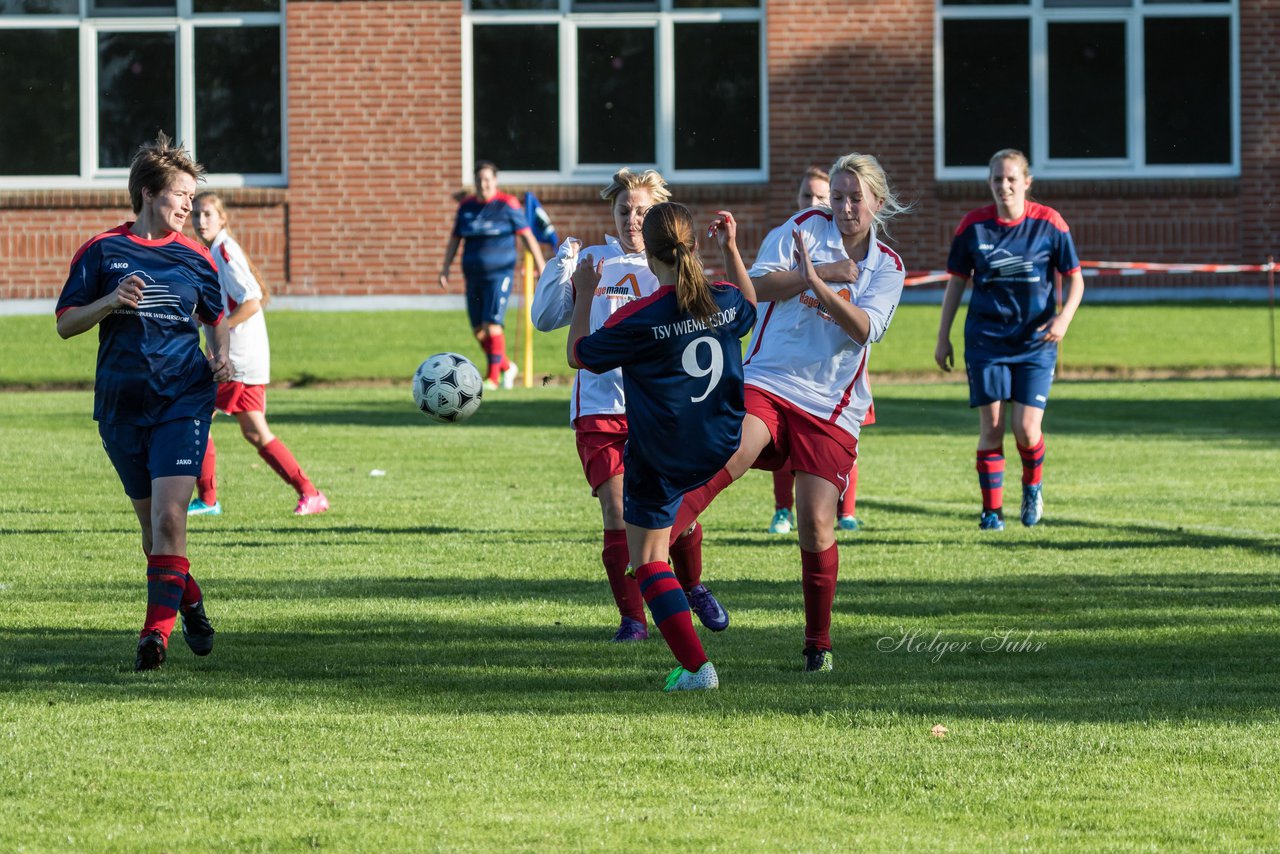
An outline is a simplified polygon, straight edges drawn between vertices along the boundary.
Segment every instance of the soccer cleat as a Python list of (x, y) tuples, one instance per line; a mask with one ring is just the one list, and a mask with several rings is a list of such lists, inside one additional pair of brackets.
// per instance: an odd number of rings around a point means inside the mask
[(185, 641), (193, 653), (198, 656), (208, 655), (212, 650), (215, 631), (207, 617), (203, 604), (203, 599), (180, 611), (182, 634)]
[(495, 391), (499, 389), (499, 384), (493, 380), (487, 379), (483, 383), (484, 390), (489, 391)]
[(705, 627), (716, 632), (722, 631), (728, 627), (730, 621), (729, 616), (725, 610), (711, 593), (704, 585), (699, 584), (685, 592), (690, 608), (694, 612)]
[(222, 515), (222, 510), (221, 505), (219, 501), (215, 501), (212, 505), (207, 504), (202, 500), (198, 498), (191, 501), (188, 506), (187, 511), (187, 516), (204, 515)]
[(834, 670), (832, 652), (829, 650), (822, 650), (810, 648), (806, 648), (803, 653), (805, 660), (805, 665), (804, 670), (807, 672), (830, 672)]
[(1001, 513), (997, 510), (992, 510), (988, 511), (983, 511), (980, 517), (980, 521), (979, 526), (981, 530), (991, 530), (1000, 531), (1004, 530), (1005, 526)]
[(160, 632), (154, 631), (140, 638), (138, 643), (135, 664), (135, 671), (157, 670), (164, 662), (166, 658), (166, 651), (165, 642)]
[(649, 634), (645, 623), (628, 617), (623, 617), (619, 628), (613, 637), (611, 642), (633, 642), (647, 640)]
[(708, 660), (695, 672), (686, 671), (682, 666), (678, 666), (668, 674), (663, 692), (707, 690), (715, 689), (719, 686), (718, 676), (712, 663)]
[(1021, 521), (1024, 526), (1034, 526), (1042, 520), (1043, 511), (1042, 484), (1031, 484), (1023, 487), (1021, 506)]
[(838, 525), (839, 529), (849, 531), (857, 531), (862, 529), (862, 523), (854, 516), (841, 516), (838, 520)]
[(502, 371), (502, 375), (501, 384), (503, 389), (513, 389), (519, 372), (518, 365), (512, 360), (509, 366), (506, 370)]
[(773, 534), (786, 534), (792, 531), (795, 521), (793, 513), (789, 510), (785, 508), (781, 508), (776, 511), (768, 528), (769, 532)]
[(330, 507), (329, 503), (326, 497), (321, 491), (314, 495), (300, 497), (294, 511), (294, 515), (313, 515), (322, 513), (327, 511)]

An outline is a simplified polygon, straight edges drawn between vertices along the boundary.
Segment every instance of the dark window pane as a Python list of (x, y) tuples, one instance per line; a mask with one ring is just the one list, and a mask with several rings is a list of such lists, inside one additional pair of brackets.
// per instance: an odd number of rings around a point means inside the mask
[(1229, 23), (1227, 18), (1150, 18), (1145, 21), (1146, 159), (1148, 164), (1222, 164), (1231, 162), (1232, 153), (1230, 57)]
[(78, 77), (78, 31), (74, 29), (50, 29), (46, 30), (0, 30), (0, 79), (5, 81), (5, 96), (0, 102), (0, 175), (62, 175), (79, 173)]
[(607, 164), (650, 163), (655, 161), (655, 119), (654, 30), (647, 28), (629, 28), (609, 29), (583, 28), (578, 31), (578, 85), (579, 163)]
[(1049, 155), (1053, 158), (1122, 158), (1127, 156), (1127, 106), (1125, 24), (1117, 23), (1051, 23), (1048, 30), (1049, 63)]
[(193, 12), (198, 13), (245, 12), (278, 12), (281, 7), (281, 0), (193, 0)]
[(760, 0), (674, 0), (673, 8), (720, 8), (739, 7), (756, 8), (760, 6)]
[(760, 167), (759, 24), (752, 23), (684, 24), (675, 27), (675, 167), (679, 169), (752, 169)]
[(943, 5), (950, 6), (992, 5), (1001, 5), (1024, 6), (1029, 5), (1029, 0), (943, 0)]
[(542, 10), (556, 10), (559, 6), (558, 0), (472, 0), (471, 7), (475, 11), (498, 10), (525, 10), (529, 9)]
[(612, 12), (635, 11), (650, 11), (658, 9), (659, 3), (655, 0), (575, 0), (572, 4), (572, 12)]
[(65, 14), (78, 15), (80, 10), (78, 0), (0, 0), (0, 15), (45, 14)]
[(476, 26), (473, 30), (473, 90), (474, 160), (492, 160), (503, 170), (559, 170), (558, 75), (558, 28), (554, 25), (528, 26)]
[(282, 171), (281, 146), (281, 94), (280, 33), (278, 27), (250, 27), (220, 28), (198, 27), (194, 31), (196, 155), (209, 171), (216, 173), (278, 173)]
[(107, 16), (114, 15), (157, 15), (166, 14), (170, 15), (176, 13), (176, 4), (170, 0), (90, 0), (89, 9), (91, 15)]
[(98, 105), (99, 165), (104, 168), (128, 167), (139, 145), (156, 137), (158, 131), (163, 130), (172, 138), (176, 134), (175, 36), (174, 32), (118, 33), (99, 33), (98, 54)]
[(944, 160), (946, 166), (985, 166), (993, 152), (1008, 147), (1030, 152), (1029, 42), (1028, 21), (1021, 20), (949, 20), (943, 22)]
[(1129, 7), (1133, 5), (1133, 0), (1045, 0), (1045, 7)]

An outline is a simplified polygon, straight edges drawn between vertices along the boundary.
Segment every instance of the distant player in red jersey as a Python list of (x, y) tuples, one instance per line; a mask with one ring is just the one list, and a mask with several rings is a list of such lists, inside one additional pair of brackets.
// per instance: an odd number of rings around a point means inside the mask
[(543, 273), (544, 259), (518, 201), (498, 188), (498, 169), (491, 161), (478, 161), (475, 170), (475, 195), (464, 198), (458, 208), (453, 229), (438, 280), (441, 288), (447, 288), (450, 268), (460, 244), (464, 246), (462, 264), (466, 288), (466, 304), (473, 331), (486, 357), (487, 367), (486, 389), (513, 388), (518, 366), (508, 358), (505, 348), (504, 323), (517, 258), (514, 239), (520, 239), (533, 257), (538, 275)]
[[(591, 297), (589, 333), (601, 328), (614, 313), (658, 290), (659, 281), (647, 264), (642, 226), (646, 212), (655, 204), (668, 201), (670, 195), (663, 177), (653, 169), (639, 173), (623, 168), (599, 194), (609, 203), (618, 237), (606, 236), (604, 243), (582, 248), (578, 238), (568, 237), (540, 277), (531, 306), (532, 323), (541, 331), (551, 331), (569, 325), (575, 304), (572, 276), (580, 260), (590, 255), (600, 266), (600, 278)], [(570, 398), (570, 416), (584, 473), (593, 494), (599, 499), (603, 521), (602, 561), (622, 620), (613, 640), (619, 642), (645, 640), (648, 636), (643, 600), (636, 579), (626, 574), (629, 560), (623, 516), (623, 456), (628, 434), (627, 410), (621, 369), (600, 373), (577, 370)], [(704, 625), (716, 632), (727, 627), (730, 618), (701, 580), (701, 526), (697, 526), (671, 546), (672, 564), (693, 610)]]
[[(775, 503), (775, 510), (768, 529), (770, 533), (781, 534), (789, 533), (795, 525), (796, 521), (793, 511), (795, 474), (785, 466), (772, 472)], [(796, 200), (797, 210), (802, 212), (810, 208), (824, 208), (829, 210), (830, 180), (828, 173), (816, 167), (810, 167), (801, 178)], [(843, 530), (857, 531), (862, 526), (856, 516), (856, 500), (858, 467), (856, 461), (850, 471), (848, 486), (841, 495), (836, 524)], [(863, 420), (863, 427), (874, 423), (874, 405)], [(779, 228), (789, 227), (785, 224)]]
[[(215, 382), (230, 380), (229, 339), (216, 271), (207, 249), (182, 235), (203, 168), (162, 132), (154, 142), (141, 145), (131, 164), (128, 187), (135, 219), (93, 238), (77, 252), (56, 307), (58, 334), (66, 339), (99, 327), (94, 414), (103, 444), (139, 520), (147, 563), (147, 610), (136, 651), (135, 670), (155, 670), (166, 660), (168, 638), (180, 612), (184, 639), (198, 656), (212, 651), (214, 632), (205, 612), (202, 591), (191, 574), (187, 556), (186, 506), (201, 465), (215, 399)], [(200, 350), (200, 323), (204, 324), (208, 358)]]
[(685, 496), (676, 523), (677, 530), (693, 521), (717, 494), (753, 466), (772, 470), (785, 465), (795, 471), (805, 615), (804, 655), (806, 671), (832, 671), (830, 625), (839, 561), (834, 533), (836, 505), (857, 455), (858, 433), (872, 401), (865, 368), (869, 347), (883, 336), (900, 300), (906, 272), (900, 257), (878, 238), (877, 225), (906, 210), (891, 190), (882, 168), (873, 156), (852, 153), (839, 158), (831, 168), (831, 208), (807, 210), (791, 218), (788, 230), (774, 230), (762, 245), (750, 272), (763, 308), (744, 363), (747, 414), (740, 449), (711, 481)]
[[(955, 361), (949, 333), (969, 279), (975, 283), (965, 325), (965, 359), (970, 389), (970, 407), (979, 409), (980, 429), (976, 464), (982, 496), (981, 529), (1003, 530), (1004, 434), (1011, 426), (1023, 466), (1020, 517), (1024, 526), (1038, 525), (1043, 515), (1042, 472), (1045, 453), (1042, 421), (1053, 379), (1059, 341), (1063, 340), (1083, 296), (1084, 284), (1075, 246), (1066, 223), (1056, 210), (1027, 200), (1032, 178), (1025, 154), (1006, 148), (991, 157), (988, 182), (995, 204), (969, 212), (956, 230), (947, 264), (950, 277), (943, 300), (934, 359), (942, 370), (951, 371)], [(1060, 310), (1055, 310), (1054, 271), (1067, 279), (1065, 301)]]
[[(298, 499), (294, 511), (295, 515), (313, 515), (329, 510), (329, 500), (312, 483), (285, 444), (272, 433), (265, 416), (266, 390), (270, 373), (270, 351), (263, 307), (267, 299), (266, 286), (243, 250), (231, 234), (229, 220), (223, 201), (215, 192), (202, 192), (195, 197), (192, 219), (197, 237), (211, 251), (228, 314), (226, 324), (230, 330), (230, 354), (235, 370), (232, 380), (219, 384), (216, 409), (236, 418), (245, 439), (253, 445), (264, 462), (297, 492)], [(221, 515), (222, 508), (217, 496), (216, 449), (211, 432), (197, 484), (197, 495), (188, 506), (188, 515)]]
[(668, 543), (682, 495), (708, 481), (730, 457), (742, 439), (743, 394), (740, 338), (749, 333), (755, 317), (755, 293), (736, 246), (736, 226), (731, 214), (721, 210), (708, 231), (721, 245), (725, 266), (734, 282), (708, 282), (698, 257), (692, 217), (686, 207), (670, 202), (652, 206), (644, 219), (643, 232), (647, 262), (661, 285), (656, 291), (612, 314), (603, 326), (590, 333), (593, 294), (601, 281), (594, 257), (586, 257), (573, 276), (577, 294), (568, 339), (569, 366), (599, 373), (621, 367), (630, 427), (625, 452), (624, 515), (631, 563), (643, 596), (661, 633), (679, 662), (666, 681), (665, 691), (700, 690), (718, 688), (718, 677), (693, 628), (688, 600), (668, 562)]

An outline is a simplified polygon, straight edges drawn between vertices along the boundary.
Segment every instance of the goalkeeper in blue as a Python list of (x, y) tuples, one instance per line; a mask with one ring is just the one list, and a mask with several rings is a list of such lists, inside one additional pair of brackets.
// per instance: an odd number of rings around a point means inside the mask
[(728, 211), (719, 211), (707, 234), (719, 244), (730, 281), (709, 282), (698, 255), (693, 217), (685, 206), (669, 202), (651, 206), (642, 226), (647, 264), (659, 281), (657, 291), (616, 311), (604, 325), (589, 335), (591, 298), (601, 278), (594, 258), (586, 256), (573, 275), (576, 301), (567, 341), (569, 366), (599, 373), (621, 367), (630, 428), (624, 454), (623, 513), (632, 568), (654, 621), (679, 663), (667, 678), (664, 691), (702, 690), (718, 688), (718, 677), (693, 627), (688, 602), (668, 561), (671, 528), (683, 495), (709, 481), (739, 447), (745, 410), (740, 339), (750, 333), (755, 323), (755, 292), (736, 246), (736, 221)]

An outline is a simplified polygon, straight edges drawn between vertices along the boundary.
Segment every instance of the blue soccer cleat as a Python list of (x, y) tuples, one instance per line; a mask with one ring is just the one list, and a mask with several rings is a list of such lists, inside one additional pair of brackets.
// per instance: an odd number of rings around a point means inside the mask
[(862, 529), (863, 525), (855, 516), (842, 516), (838, 518), (838, 525), (839, 529), (849, 531), (857, 531)]
[(220, 502), (216, 501), (211, 505), (206, 504), (203, 500), (197, 498), (191, 501), (188, 506), (187, 511), (187, 516), (204, 515), (212, 515), (216, 516), (222, 514), (222, 510)]
[(792, 531), (795, 521), (794, 516), (791, 511), (785, 508), (780, 508), (775, 512), (768, 529), (771, 534), (786, 534)]
[(696, 614), (704, 626), (714, 632), (722, 631), (728, 627), (730, 620), (729, 615), (707, 588), (703, 585), (698, 584), (685, 593), (691, 610)]
[(1021, 520), (1023, 525), (1028, 527), (1036, 525), (1041, 521), (1043, 514), (1042, 484), (1032, 484), (1023, 487), (1021, 506)]
[(1001, 513), (998, 510), (982, 511), (979, 526), (981, 530), (989, 530), (1000, 531), (1004, 530), (1005, 526)]

